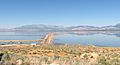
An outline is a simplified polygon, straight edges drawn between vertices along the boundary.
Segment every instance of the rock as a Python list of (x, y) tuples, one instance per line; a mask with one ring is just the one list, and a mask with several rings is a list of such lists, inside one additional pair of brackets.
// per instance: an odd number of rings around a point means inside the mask
[(22, 62), (24, 62), (20, 59), (16, 61), (16, 65), (22, 65)]

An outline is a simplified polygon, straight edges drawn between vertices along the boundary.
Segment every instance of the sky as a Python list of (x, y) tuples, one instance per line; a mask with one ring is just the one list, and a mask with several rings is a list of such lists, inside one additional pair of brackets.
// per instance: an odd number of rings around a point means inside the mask
[(0, 0), (0, 28), (10, 28), (24, 25), (41, 24), (54, 25), (69, 26), (84, 25), (97, 26), (114, 25), (120, 23), (120, 0)]

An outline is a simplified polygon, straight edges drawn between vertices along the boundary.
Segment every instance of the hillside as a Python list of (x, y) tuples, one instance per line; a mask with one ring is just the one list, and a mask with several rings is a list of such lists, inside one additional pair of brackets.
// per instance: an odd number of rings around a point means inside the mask
[(90, 26), (71, 26), (67, 27), (54, 25), (46, 25), (41, 24), (37, 25), (27, 25), (16, 27), (11, 29), (7, 29), (3, 28), (5, 29), (1, 28), (0, 27), (0, 31), (4, 31), (2, 32), (7, 31), (21, 32), (39, 32), (43, 31), (41, 32), (46, 31), (44, 32), (48, 31), (50, 32), (51, 31), (55, 31), (53, 32), (58, 31), (82, 31), (80, 30), (85, 31), (120, 31), (120, 24), (113, 25), (100, 27)]

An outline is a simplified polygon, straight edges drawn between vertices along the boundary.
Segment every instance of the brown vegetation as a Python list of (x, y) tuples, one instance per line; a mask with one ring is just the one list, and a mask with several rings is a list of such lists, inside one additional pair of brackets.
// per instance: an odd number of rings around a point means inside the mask
[(51, 64), (56, 65), (120, 65), (120, 48), (106, 47), (96, 47), (92, 45), (85, 46), (79, 45), (26, 45), (28, 44), (20, 45), (15, 45), (15, 44), (11, 46), (0, 46), (0, 54), (1, 52), (0, 56), (1, 60), (0, 62), (1, 64), (3, 63), (7, 65), (8, 62), (8, 65), (17, 65), (15, 64), (20, 65), (46, 65), (44, 64), (49, 65)]

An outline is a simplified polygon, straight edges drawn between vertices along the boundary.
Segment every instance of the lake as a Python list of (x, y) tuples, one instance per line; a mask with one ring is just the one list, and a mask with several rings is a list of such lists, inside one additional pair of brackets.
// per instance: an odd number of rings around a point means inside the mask
[[(107, 46), (120, 47), (120, 31), (79, 31), (75, 32), (54, 32), (54, 37), (53, 35), (54, 40), (53, 43), (56, 44), (80, 44), (85, 45), (92, 44), (98, 46)], [(34, 33), (26, 32), (0, 32), (0, 40), (31, 40), (43, 38), (47, 33), (48, 32), (32, 32)], [(0, 43), (1, 44), (8, 44), (6, 43)], [(28, 42), (27, 44), (29, 44)]]

